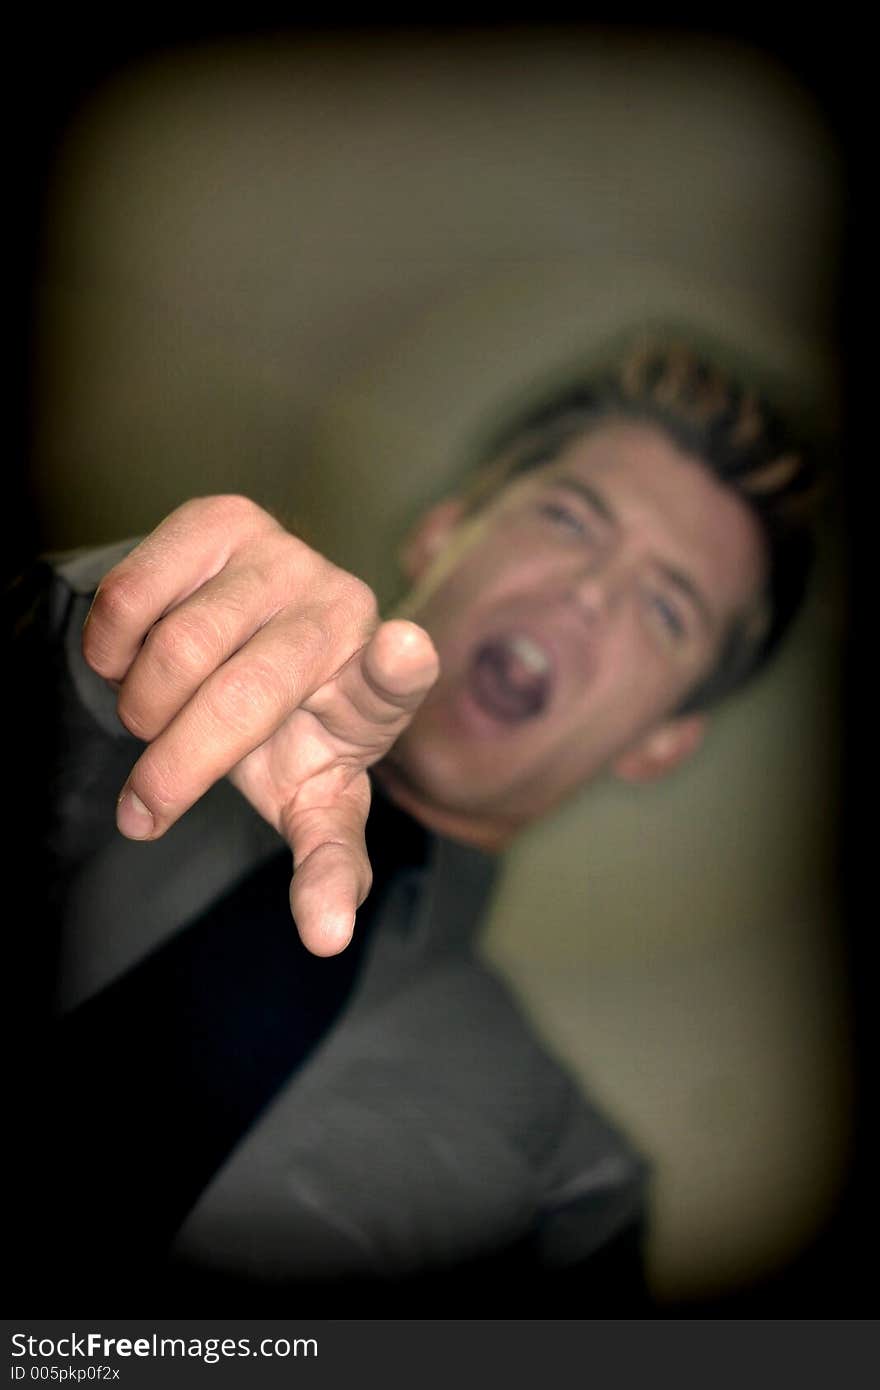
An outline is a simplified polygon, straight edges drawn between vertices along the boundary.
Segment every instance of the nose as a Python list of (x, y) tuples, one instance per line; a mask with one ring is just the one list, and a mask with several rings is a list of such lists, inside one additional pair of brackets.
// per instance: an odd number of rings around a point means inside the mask
[(608, 592), (607, 579), (604, 572), (597, 572), (594, 568), (588, 572), (579, 574), (571, 589), (571, 597), (581, 617), (592, 624), (601, 620), (605, 613), (608, 603)]
[(625, 557), (618, 552), (597, 559), (593, 557), (575, 576), (571, 589), (572, 600), (585, 620), (592, 623), (604, 620), (614, 611), (629, 581), (629, 566)]

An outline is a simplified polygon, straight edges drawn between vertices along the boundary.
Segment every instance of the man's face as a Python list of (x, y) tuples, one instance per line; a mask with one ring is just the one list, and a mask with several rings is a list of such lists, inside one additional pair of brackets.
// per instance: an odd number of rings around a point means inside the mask
[(633, 775), (653, 775), (649, 753), (677, 762), (675, 736), (688, 726), (672, 716), (690, 690), (711, 669), (733, 618), (756, 612), (765, 567), (758, 527), (742, 502), (658, 430), (648, 424), (619, 420), (601, 425), (572, 443), (555, 461), (512, 480), (481, 512), (461, 519), (452, 505), (428, 515), (412, 542), (418, 581), (404, 611), (428, 630), (440, 654), (441, 676), (389, 759), (390, 771), (407, 788), (410, 800), (439, 813), (439, 824), (489, 847), (502, 845), (519, 827), (540, 816), (607, 767)]

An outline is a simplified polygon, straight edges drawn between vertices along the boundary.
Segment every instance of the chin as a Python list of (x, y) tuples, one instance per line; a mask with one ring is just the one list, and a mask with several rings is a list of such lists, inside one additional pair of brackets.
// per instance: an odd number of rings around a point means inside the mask
[(397, 744), (382, 765), (391, 777), (402, 782), (409, 791), (423, 802), (453, 813), (470, 813), (487, 809), (498, 796), (491, 779), (480, 775), (478, 751), (463, 740), (451, 740), (448, 736), (434, 738), (424, 732), (410, 730)]

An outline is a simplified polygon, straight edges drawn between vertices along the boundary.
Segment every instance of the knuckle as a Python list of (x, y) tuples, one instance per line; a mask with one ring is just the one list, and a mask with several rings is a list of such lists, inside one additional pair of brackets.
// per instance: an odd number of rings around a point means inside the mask
[(113, 626), (124, 624), (134, 617), (140, 605), (141, 598), (140, 587), (135, 577), (123, 571), (112, 571), (100, 584), (95, 596), (91, 611), (90, 625), (93, 630), (96, 623)]
[(236, 667), (220, 671), (205, 696), (209, 714), (213, 719), (240, 733), (248, 733), (263, 726), (283, 709), (284, 686), (276, 668), (260, 658), (252, 658), (245, 667)]
[(114, 640), (130, 632), (136, 627), (139, 602), (138, 586), (127, 576), (114, 574), (103, 581), (95, 595), (82, 637), (82, 651), (87, 664), (100, 675), (109, 677), (117, 674), (113, 654)]
[(329, 626), (334, 630), (356, 629), (359, 634), (374, 627), (378, 620), (378, 601), (371, 587), (363, 580), (336, 565), (297, 537), (282, 531), (277, 538), (277, 546), (262, 551), (271, 585), (282, 597), (283, 607), (296, 619), (306, 622), (310, 614), (324, 630)]
[(270, 515), (253, 500), (242, 494), (230, 493), (215, 495), (204, 500), (218, 526), (228, 527), (234, 532), (243, 528), (248, 530), (262, 521), (271, 521)]
[(328, 623), (325, 611), (321, 608), (304, 610), (293, 614), (293, 627), (290, 639), (289, 653), (296, 664), (306, 668), (331, 646), (334, 633), (333, 625)]
[(178, 538), (189, 533), (202, 531), (237, 548), (263, 527), (275, 524), (269, 513), (244, 494), (230, 493), (211, 495), (190, 499), (177, 508), (160, 527), (159, 531), (166, 530)]
[(153, 628), (147, 639), (146, 645), (152, 659), (156, 660), (164, 670), (179, 678), (190, 679), (202, 677), (215, 667), (222, 658), (222, 639), (210, 621), (181, 614), (162, 621)]
[(378, 605), (376, 597), (373, 591), (367, 583), (354, 576), (348, 575), (346, 579), (344, 591), (346, 604), (356, 621), (364, 626), (372, 624), (376, 621), (378, 613)]

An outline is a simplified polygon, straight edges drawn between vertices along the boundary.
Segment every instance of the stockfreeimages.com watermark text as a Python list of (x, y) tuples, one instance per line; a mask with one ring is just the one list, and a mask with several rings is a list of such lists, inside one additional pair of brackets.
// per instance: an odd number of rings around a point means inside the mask
[[(18, 1332), (11, 1335), (11, 1354), (16, 1360), (12, 1368), (12, 1379), (60, 1379), (49, 1372), (57, 1368), (39, 1364), (48, 1360), (75, 1361), (79, 1359), (103, 1362), (102, 1366), (73, 1366), (69, 1368), (73, 1373), (63, 1378), (73, 1380), (114, 1378), (109, 1362), (117, 1358), (159, 1359), (164, 1358), (197, 1359), (212, 1365), (223, 1359), (251, 1357), (263, 1358), (318, 1357), (318, 1344), (315, 1338), (266, 1337), (262, 1338), (166, 1337), (156, 1333), (137, 1337), (109, 1337), (97, 1332), (64, 1335), (60, 1337), (38, 1337)], [(101, 1369), (102, 1375), (93, 1374)]]

